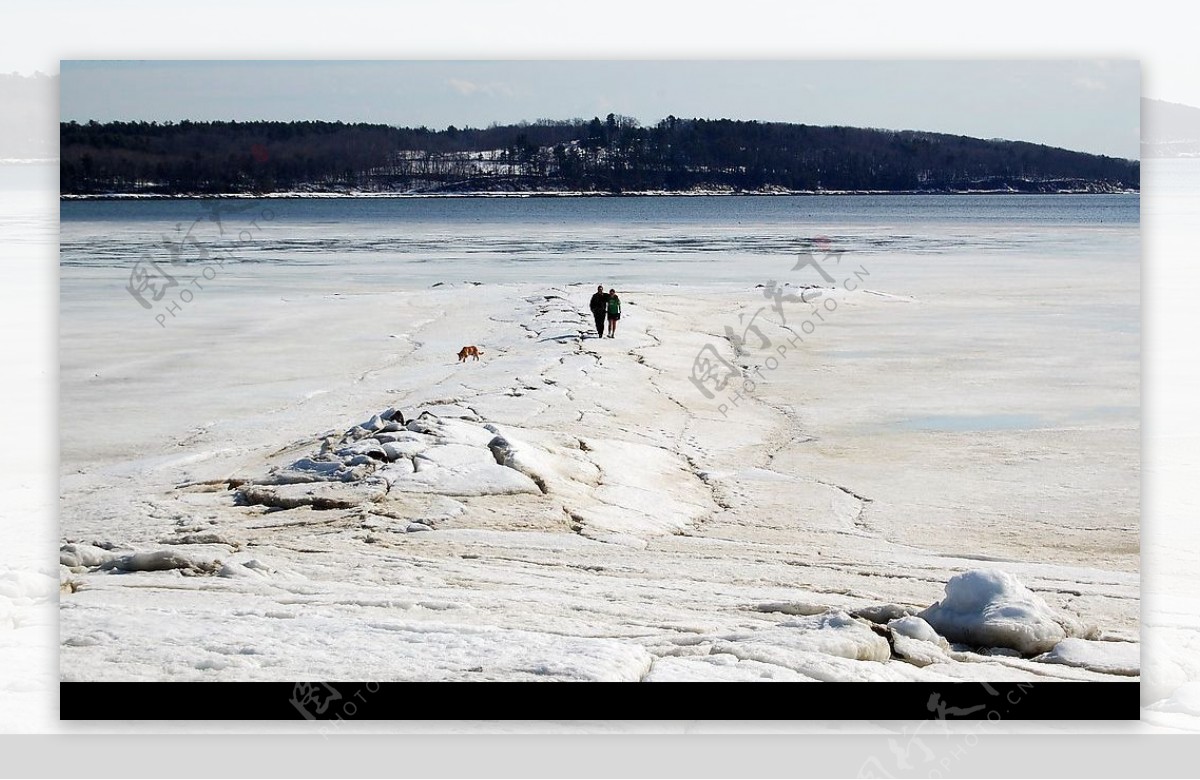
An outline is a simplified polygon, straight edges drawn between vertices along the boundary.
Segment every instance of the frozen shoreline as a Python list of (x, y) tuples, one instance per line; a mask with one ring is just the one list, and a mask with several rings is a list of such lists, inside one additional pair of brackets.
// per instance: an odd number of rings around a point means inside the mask
[[(1021, 375), (1030, 386), (1015, 396), (1056, 414), (1056, 371), (1016, 354), (962, 367), (956, 348), (922, 324), (922, 313), (939, 303), (864, 291), (840, 294), (841, 318), (790, 356), (734, 410), (704, 397), (688, 380), (697, 352), (712, 343), (734, 358), (719, 333), (758, 294), (646, 286), (628, 297), (617, 340), (587, 338), (586, 286), (450, 285), (419, 292), (360, 288), (336, 297), (323, 293), (317, 280), (307, 295), (257, 300), (258, 313), (231, 297), (206, 304), (204, 317), (227, 326), (222, 350), (195, 350), (206, 323), (183, 324), (162, 338), (158, 363), (92, 356), (87, 332), (64, 331), (64, 410), (83, 402), (110, 426), (64, 439), (62, 534), (91, 564), (63, 574), (62, 679), (528, 679), (1129, 680), (1128, 661), (1109, 661), (1109, 647), (1126, 660), (1138, 633), (1137, 422), (1107, 419), (983, 426), (939, 387)], [(894, 617), (938, 602), (952, 575), (979, 568), (1000, 568), (1031, 589), (1053, 614), (1093, 626), (1100, 641), (1044, 661), (982, 655), (927, 642), (894, 657), (856, 612), (897, 604)], [(267, 482), (388, 406), (444, 421), (394, 440), (425, 448), (426, 475), (393, 496), (395, 480), (339, 482), (321, 509), (301, 485), (247, 497), (244, 480)], [(882, 421), (878, 402), (886, 397), (896, 419), (914, 419), (930, 393), (940, 393), (932, 409), (969, 419), (967, 431)], [(908, 332), (949, 375), (894, 361), (905, 353), (888, 343)], [(862, 344), (854, 329), (867, 327), (880, 357), (841, 357)], [(524, 475), (536, 487), (484, 489), (506, 471)], [(485, 350), (481, 362), (457, 363), (453, 353), (468, 342)], [(502, 457), (483, 440), (499, 433), (516, 443)], [(781, 345), (789, 331), (775, 326), (769, 336)]]

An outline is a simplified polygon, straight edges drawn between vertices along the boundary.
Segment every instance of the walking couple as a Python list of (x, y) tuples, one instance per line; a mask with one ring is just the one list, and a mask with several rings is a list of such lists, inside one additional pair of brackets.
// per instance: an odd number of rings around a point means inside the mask
[(608, 337), (615, 338), (616, 325), (621, 316), (621, 304), (615, 290), (611, 288), (605, 294), (603, 285), (599, 285), (597, 291), (591, 298), (589, 307), (594, 316), (598, 337), (604, 338), (604, 324), (607, 316), (608, 330)]

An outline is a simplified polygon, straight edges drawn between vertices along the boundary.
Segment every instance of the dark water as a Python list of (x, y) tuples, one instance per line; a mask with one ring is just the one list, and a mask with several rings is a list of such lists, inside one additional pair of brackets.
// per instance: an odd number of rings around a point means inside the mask
[(526, 281), (538, 273), (570, 276), (576, 267), (607, 267), (633, 278), (714, 281), (744, 278), (747, 268), (815, 251), (852, 253), (867, 258), (908, 255), (1081, 255), (1118, 252), (1135, 260), (1140, 207), (1138, 195), (852, 195), (844, 196), (704, 196), (475, 198), (374, 198), (69, 201), (61, 202), (61, 262), (64, 267), (130, 266), (140, 257), (203, 262), (206, 253), (222, 252), (233, 265), (332, 267), (367, 275), (387, 274), (425, 282), (479, 278), (491, 281)]
[[(983, 223), (1027, 225), (1131, 225), (1139, 222), (1139, 195), (935, 195), (731, 196), (557, 197), (492, 198), (454, 197), (373, 198), (235, 199), (225, 200), (229, 208), (271, 209), (283, 221), (313, 224), (374, 223), (439, 224), (509, 224), (515, 221), (535, 225), (587, 224), (608, 223), (648, 226), (686, 224), (873, 224), (881, 221), (900, 224), (958, 224)], [(183, 220), (194, 218), (211, 200), (122, 200), (118, 201), (65, 201), (61, 210), (62, 221), (96, 221)]]

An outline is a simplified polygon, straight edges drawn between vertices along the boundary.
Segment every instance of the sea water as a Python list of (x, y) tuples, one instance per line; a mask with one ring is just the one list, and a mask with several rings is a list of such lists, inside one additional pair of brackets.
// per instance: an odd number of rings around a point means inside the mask
[[(747, 196), (302, 198), (62, 201), (61, 207), (61, 261), (66, 282), (77, 278), (70, 268), (112, 268), (117, 274), (88, 274), (92, 280), (117, 279), (140, 259), (197, 263), (218, 252), (244, 276), (273, 279), (285, 287), (289, 273), (318, 273), (334, 288), (346, 277), (401, 287), (468, 282), (593, 282), (627, 286), (640, 283), (747, 284), (786, 276), (799, 258), (814, 253), (883, 264), (899, 258), (951, 256), (1014, 262), (1017, 258), (1114, 259), (1137, 266), (1139, 199), (1138, 195), (927, 195)], [(793, 283), (821, 283), (816, 275)], [(79, 288), (68, 284), (63, 298)]]

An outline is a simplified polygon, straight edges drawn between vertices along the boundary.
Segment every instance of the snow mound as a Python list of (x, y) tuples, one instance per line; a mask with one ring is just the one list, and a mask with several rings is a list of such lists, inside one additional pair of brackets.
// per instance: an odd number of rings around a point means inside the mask
[(403, 459), (411, 458), (421, 453), (427, 449), (429, 445), (424, 442), (417, 440), (394, 439), (384, 442), (381, 446), (387, 460), (392, 461), (396, 461)]
[(1112, 641), (1091, 641), (1075, 638), (1067, 638), (1057, 644), (1052, 650), (1033, 659), (1041, 662), (1063, 664), (1069, 666), (1085, 668), (1097, 672), (1128, 676), (1136, 676), (1140, 674), (1140, 647), (1137, 643)]
[(818, 615), (795, 618), (781, 623), (779, 627), (798, 630), (796, 644), (808, 646), (812, 649), (847, 658), (870, 661), (887, 661), (890, 657), (890, 648), (885, 638), (876, 633), (866, 624), (841, 611), (833, 611)]
[(170, 550), (157, 550), (148, 552), (138, 552), (116, 558), (107, 562), (102, 568), (124, 572), (182, 570), (192, 573), (212, 573), (218, 569), (218, 562), (198, 559)]
[(994, 569), (965, 571), (949, 579), (945, 588), (945, 598), (918, 614), (940, 634), (952, 641), (983, 647), (1008, 647), (1028, 656), (1047, 652), (1068, 637), (1086, 637), (1092, 632), (1073, 620), (1057, 613), (1039, 597), (1010, 574)]
[(331, 509), (350, 508), (366, 503), (378, 501), (386, 494), (387, 483), (377, 479), (355, 483), (335, 482), (313, 483), (288, 483), (277, 485), (245, 485), (240, 490), (243, 500), (250, 504), (260, 505), (290, 509), (307, 505), (315, 509)]
[(950, 662), (948, 641), (936, 633), (927, 621), (917, 616), (906, 616), (888, 621), (887, 626), (890, 633), (894, 652), (900, 659), (919, 667), (927, 666), (937, 663)]
[(913, 616), (907, 616), (901, 618), (890, 620), (887, 625), (894, 635), (898, 635), (916, 640), (933, 643), (948, 649), (948, 642), (936, 632), (930, 624), (921, 617)]
[(223, 534), (216, 532), (201, 532), (197, 533), (189, 533), (174, 537), (170, 537), (160, 540), (161, 543), (171, 545), (221, 545), (233, 548), (240, 548), (244, 543), (234, 540)]
[(644, 549), (648, 537), (680, 533), (715, 509), (710, 490), (691, 468), (689, 461), (665, 448), (633, 442), (585, 441), (561, 431), (500, 425), (485, 422), (473, 409), (448, 402), (439, 402), (404, 414), (393, 409), (375, 415), (339, 435), (327, 435), (312, 454), (272, 468), (263, 479), (245, 479), (238, 491), (245, 504), (290, 509), (306, 506), (316, 510), (358, 509), (409, 522), (405, 530), (428, 530), (445, 518), (461, 512), (461, 505), (450, 502), (451, 515), (445, 511), (401, 516), (414, 497), (544, 496), (569, 518), (571, 528), (588, 539)]
[(60, 547), (60, 564), (69, 568), (91, 568), (100, 566), (117, 557), (118, 554), (106, 549), (87, 544), (66, 544)]
[[(455, 496), (505, 495), (542, 492), (539, 484), (518, 470), (501, 464), (488, 445), (496, 436), (493, 430), (478, 423), (478, 416), (468, 409), (448, 404), (440, 404), (421, 410), (414, 419), (404, 421), (404, 415), (393, 408), (376, 415), (339, 435), (326, 437), (315, 454), (271, 470), (267, 478), (249, 482), (239, 490), (245, 503), (290, 509), (305, 506), (317, 509), (346, 509), (378, 502), (386, 496), (410, 493)], [(435, 410), (452, 416), (440, 418)]]
[(230, 561), (224, 564), (217, 572), (217, 576), (224, 578), (264, 578), (268, 576), (267, 572), (257, 567), (252, 567), (242, 563)]
[(905, 617), (913, 614), (913, 610), (893, 604), (875, 605), (854, 610), (851, 614), (856, 617), (860, 617), (877, 624), (886, 624), (893, 620)]
[(890, 668), (903, 665), (884, 665), (891, 657), (891, 648), (886, 638), (875, 632), (868, 624), (840, 611), (832, 611), (820, 615), (795, 618), (769, 628), (724, 636), (713, 642), (711, 653), (732, 655), (742, 661), (752, 661), (786, 668), (806, 677), (824, 681), (893, 681), (906, 679), (901, 670)]

